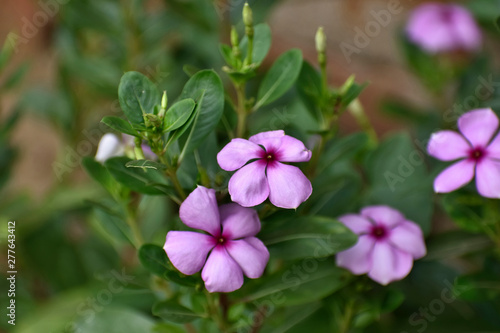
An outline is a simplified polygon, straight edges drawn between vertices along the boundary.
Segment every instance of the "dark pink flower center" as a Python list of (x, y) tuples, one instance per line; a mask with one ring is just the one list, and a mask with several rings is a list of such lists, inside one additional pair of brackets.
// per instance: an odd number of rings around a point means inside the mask
[(219, 236), (217, 239), (217, 245), (224, 245), (226, 241), (226, 238), (222, 236)]
[(260, 155), (260, 160), (268, 165), (273, 164), (273, 163), (278, 161), (279, 159), (278, 154), (273, 150), (265, 151), (267, 150), (262, 150), (261, 157)]
[(482, 160), (485, 157), (486, 153), (485, 149), (481, 147), (477, 147), (473, 149), (471, 149), (468, 153), (469, 157), (469, 161), (470, 160), (478, 162)]
[(370, 232), (370, 235), (376, 239), (379, 240), (386, 238), (388, 235), (388, 231), (386, 227), (381, 225), (376, 225), (378, 226), (373, 226)]
[(449, 8), (443, 8), (440, 12), (440, 14), (439, 14), (442, 21), (446, 23), (451, 23), (453, 19), (453, 9)]

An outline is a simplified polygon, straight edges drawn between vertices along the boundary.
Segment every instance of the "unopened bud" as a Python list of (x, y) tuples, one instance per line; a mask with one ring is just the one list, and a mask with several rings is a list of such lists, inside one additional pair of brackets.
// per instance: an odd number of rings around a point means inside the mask
[(326, 51), (326, 35), (325, 35), (323, 27), (319, 27), (316, 33), (315, 38), (316, 49), (318, 53), (325, 53)]
[(161, 109), (166, 110), (167, 108), (168, 103), (167, 92), (165, 91), (164, 90), (161, 102)]
[(245, 3), (242, 14), (243, 18), (243, 23), (244, 21), (245, 26), (250, 27), (254, 26), (253, 25), (253, 14), (251, 9), (247, 2)]
[(239, 37), (236, 28), (233, 26), (232, 25), (230, 37), (231, 39), (231, 44), (234, 48), (235, 47), (239, 46)]

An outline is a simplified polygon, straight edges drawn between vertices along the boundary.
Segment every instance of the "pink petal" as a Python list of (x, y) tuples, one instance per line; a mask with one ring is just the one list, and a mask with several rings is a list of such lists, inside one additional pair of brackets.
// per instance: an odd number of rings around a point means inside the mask
[(301, 203), (308, 199), (312, 192), (312, 186), (310, 182), (300, 169), (294, 166), (283, 164), (279, 162), (275, 162), (268, 165), (267, 172), (267, 176), (269, 184), (270, 193), (269, 197), (272, 204), (278, 207), (293, 209), (297, 208)]
[(411, 255), (392, 247), (388, 242), (377, 242), (374, 247), (372, 255), (372, 266), (368, 274), (369, 277), (380, 284), (385, 285), (393, 281), (402, 279), (410, 272), (413, 265), (413, 260)]
[(483, 196), (483, 197), (500, 199), (500, 161), (492, 160), (494, 159), (485, 158), (477, 164), (476, 169), (476, 184), (479, 194)]
[(217, 246), (210, 254), (202, 271), (202, 279), (204, 280), (206, 288), (209, 292), (231, 292), (240, 288), (243, 283), (243, 273), (241, 268), (231, 256), (227, 252), (224, 246)]
[(386, 227), (391, 228), (397, 225), (405, 220), (404, 216), (397, 210), (388, 206), (380, 205), (378, 206), (370, 206), (366, 207), (361, 210), (361, 215), (367, 218), (372, 220), (376, 225), (382, 225)]
[(434, 191), (437, 193), (447, 193), (455, 190), (465, 185), (471, 181), (474, 175), (475, 161), (463, 160), (453, 164), (444, 170), (435, 178), (434, 183)]
[(184, 274), (191, 275), (199, 271), (205, 263), (208, 253), (216, 244), (216, 240), (212, 237), (201, 233), (186, 231), (170, 231), (167, 235), (164, 247), (165, 250), (169, 259), (178, 270)]
[(264, 132), (254, 135), (249, 138), (249, 141), (253, 142), (257, 144), (265, 147), (266, 151), (274, 151), (278, 149), (281, 144), (281, 140), (285, 135), (284, 130), (279, 130), (273, 131)]
[(352, 231), (357, 234), (363, 234), (370, 233), (371, 230), (374, 225), (374, 224), (364, 217), (360, 215), (354, 214), (349, 214), (339, 217), (338, 220), (340, 221), (345, 225)]
[(227, 171), (233, 171), (238, 169), (245, 165), (249, 160), (254, 159), (261, 157), (263, 150), (259, 145), (250, 141), (238, 138), (232, 140), (217, 154), (217, 161), (221, 168)]
[(222, 236), (231, 240), (253, 236), (255, 236), (260, 231), (261, 225), (257, 212), (254, 209), (243, 207), (235, 203), (231, 203), (220, 206), (219, 209), (222, 225)]
[(206, 231), (216, 237), (220, 235), (221, 231), (219, 212), (215, 195), (215, 190), (206, 188), (202, 186), (198, 186), (184, 201), (180, 206), (179, 215), (181, 220), (189, 227)]
[(250, 237), (244, 239), (232, 241), (228, 241), (226, 245), (226, 249), (231, 257), (236, 261), (243, 271), (246, 276), (250, 278), (259, 278), (263, 273), (269, 259), (269, 253), (265, 245), (258, 239), (254, 237)]
[(482, 40), (482, 36), (481, 31), (472, 15), (468, 10), (461, 6), (457, 5), (451, 5), (454, 11), (454, 15), (453, 20), (454, 22), (453, 27), (454, 31), (453, 32), (456, 38), (461, 45), (464, 50), (474, 51), (480, 48)]
[(269, 188), (265, 173), (266, 164), (258, 160), (243, 167), (234, 174), (231, 178), (228, 185), (228, 189), (231, 196), (231, 200), (245, 207), (251, 207), (263, 203), (269, 195)]
[(374, 247), (375, 243), (375, 239), (367, 235), (359, 236), (357, 243), (352, 247), (347, 250), (337, 253), (336, 258), (336, 262), (339, 267), (345, 268), (357, 275), (368, 273), (372, 266), (371, 253)]
[(488, 146), (485, 152), (486, 152), (487, 156), (492, 158), (499, 159), (500, 159), (500, 134), (498, 134), (491, 142)]
[(463, 114), (458, 120), (458, 126), (461, 132), (469, 141), (474, 147), (486, 147), (498, 128), (499, 122), (498, 118), (494, 112), (490, 109), (477, 109)]
[(287, 135), (284, 135), (281, 140), (281, 144), (276, 152), (277, 157), (278, 161), (287, 162), (306, 162), (310, 160), (312, 154), (310, 150), (306, 148), (304, 144), (299, 140)]
[(124, 144), (122, 142), (117, 136), (111, 133), (106, 133), (101, 139), (98, 145), (97, 154), (96, 152), (95, 160), (102, 163), (106, 161), (107, 159), (118, 156), (122, 156), (125, 152)]
[(427, 149), (429, 154), (434, 157), (440, 160), (445, 161), (450, 161), (466, 157), (468, 156), (468, 152), (471, 148), (470, 144), (465, 140), (463, 136), (457, 133), (452, 131), (446, 130), (447, 131), (442, 131), (432, 134)]
[(398, 248), (403, 251), (408, 253), (412, 255), (414, 259), (418, 259), (426, 255), (426, 248), (422, 232), (420, 228), (414, 223), (410, 221), (404, 221), (393, 229), (392, 229), (390, 233), (389, 238), (390, 243)]

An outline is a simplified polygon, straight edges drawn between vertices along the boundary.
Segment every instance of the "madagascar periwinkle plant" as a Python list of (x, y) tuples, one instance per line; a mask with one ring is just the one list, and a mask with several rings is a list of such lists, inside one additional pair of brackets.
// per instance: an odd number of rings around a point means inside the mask
[[(86, 4), (69, 4), (57, 40), (62, 51), (61, 82), (68, 95), (63, 100), (82, 109), (98, 108), (96, 96), (117, 92), (119, 111), (101, 119), (106, 128), (94, 152), (80, 160), (88, 175), (102, 187), (96, 192), (74, 187), (71, 192), (57, 192), (36, 215), (49, 219), (51, 207), (62, 207), (75, 215), (86, 213), (92, 230), (98, 235), (87, 248), (86, 233), (78, 228), (46, 227), (35, 220), (23, 242), (34, 266), (44, 250), (38, 239), (52, 239), (58, 248), (53, 254), (57, 276), (92, 274), (98, 285), (82, 278), (82, 283), (47, 283), (49, 291), (75, 288), (53, 303), (38, 302), (52, 311), (34, 313), (31, 326), (27, 324), (15, 332), (50, 331), (38, 323), (64, 317), (53, 332), (269, 333), (328, 332), (491, 332), (498, 330), (500, 253), (500, 154), (498, 74), (487, 60), (484, 32), (493, 21), (482, 7), (427, 2), (412, 10), (398, 40), (404, 59), (430, 97), (421, 107), (390, 99), (380, 109), (411, 123), (414, 131), (378, 136), (359, 98), (369, 83), (357, 83), (353, 74), (334, 87), (328, 77), (327, 36), (321, 26), (309, 42), (315, 46), (317, 60), (308, 62), (299, 48), (293, 48), (272, 59), (267, 56), (271, 48), (271, 28), (265, 23), (256, 23), (249, 3), (243, 6), (239, 24), (225, 29), (227, 44), (215, 45), (213, 21), (206, 12), (206, 3), (168, 0), (168, 20), (140, 9), (140, 1), (123, 11), (123, 21), (109, 26), (105, 42), (78, 44), (80, 34), (91, 40), (93, 35), (80, 32), (85, 22), (72, 25), (72, 19), (91, 17), (95, 10), (79, 15)], [(162, 24), (176, 27), (182, 19), (192, 43), (170, 52), (168, 61), (158, 56), (163, 53)], [(101, 83), (92, 87), (68, 79), (73, 72), (81, 76), (115, 64), (118, 77), (103, 74), (87, 81)], [(59, 111), (56, 120), (74, 141), (81, 125)], [(341, 117), (354, 123), (358, 130), (350, 135), (339, 123)], [(120, 50), (86, 58), (86, 53), (102, 47)], [(150, 59), (164, 61), (156, 73), (143, 65)], [(109, 0), (103, 11), (104, 17), (120, 6)], [(68, 242), (57, 243), (56, 232), (70, 234)], [(44, 296), (36, 282), (20, 282)], [(0, 128), (0, 145), (10, 130), (7, 125)], [(66, 251), (65, 244), (84, 246), (82, 251)], [(77, 194), (84, 207), (68, 204)], [(115, 255), (116, 265), (106, 265), (106, 257)], [(0, 52), (0, 71), (6, 55)], [(11, 154), (10, 145), (0, 147)], [(122, 36), (120, 27), (130, 28)], [(70, 268), (81, 263), (81, 271)], [(7, 123), (16, 122), (16, 114)]]

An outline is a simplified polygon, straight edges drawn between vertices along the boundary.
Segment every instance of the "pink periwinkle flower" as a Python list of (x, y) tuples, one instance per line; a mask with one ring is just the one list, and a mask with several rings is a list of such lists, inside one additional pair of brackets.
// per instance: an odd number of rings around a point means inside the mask
[(250, 278), (257, 278), (262, 275), (269, 259), (269, 253), (266, 247), (258, 238), (254, 237), (260, 230), (261, 225), (256, 211), (250, 208), (246, 208), (234, 203), (226, 204), (218, 207), (214, 190), (199, 186), (186, 199), (181, 205), (179, 213), (181, 221), (191, 228), (202, 230), (209, 234), (187, 231), (168, 231), (164, 248), (172, 264), (182, 273), (188, 275), (194, 274), (203, 268), (201, 275), (209, 292), (231, 292), (240, 288), (243, 283), (243, 274)]
[(338, 253), (336, 257), (337, 266), (347, 269), (357, 275), (368, 273), (368, 277), (385, 286), (390, 282), (403, 279), (411, 271), (414, 260), (422, 257), (427, 253), (422, 232), (418, 225), (406, 219), (399, 211), (387, 206), (368, 206), (361, 210), (360, 215), (354, 214), (347, 214), (337, 219), (358, 235), (358, 241), (352, 248)]
[(456, 4), (432, 3), (425, 3), (416, 8), (412, 13), (406, 28), (406, 32), (410, 40), (429, 53), (447, 52), (459, 50), (470, 51), (475, 51), (479, 49), (481, 45), (481, 32), (471, 13), (465, 8)]
[(431, 136), (427, 149), (430, 155), (442, 161), (458, 161), (442, 171), (434, 180), (434, 190), (438, 193), (447, 193), (455, 190), (469, 183), (475, 175), (477, 189), (480, 195), (490, 198), (500, 198), (500, 134), (492, 139), (499, 126), (499, 119), (491, 109), (476, 109), (462, 115), (458, 120), (458, 128), (461, 134), (454, 131), (446, 130), (435, 133)]
[[(112, 133), (105, 133), (99, 142), (95, 158), (99, 162), (104, 163), (108, 159), (114, 157), (127, 155), (132, 158), (135, 158), (133, 151), (135, 145), (134, 141), (135, 139), (132, 135), (122, 134), (121, 139), (116, 135)], [(145, 157), (150, 160), (156, 160), (157, 158), (156, 154), (153, 153), (150, 147), (146, 144), (142, 144), (141, 147), (143, 151)]]
[(228, 172), (238, 170), (231, 178), (228, 185), (228, 189), (232, 201), (236, 202), (245, 207), (255, 206), (262, 203), (269, 197), (271, 203), (278, 207), (291, 209), (296, 208), (312, 194), (312, 186), (310, 182), (300, 169), (281, 162), (305, 162), (310, 160), (312, 154), (301, 141), (285, 134), (283, 130), (258, 133), (247, 140), (239, 138), (233, 139), (218, 153), (217, 158), (220, 167)]

